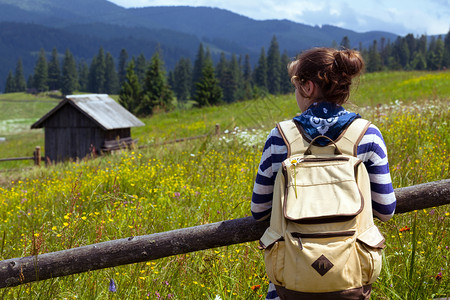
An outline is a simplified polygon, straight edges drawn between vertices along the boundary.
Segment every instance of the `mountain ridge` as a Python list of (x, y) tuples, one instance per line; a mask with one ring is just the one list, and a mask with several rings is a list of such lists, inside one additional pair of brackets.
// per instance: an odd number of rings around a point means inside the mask
[(276, 35), (281, 51), (287, 51), (291, 57), (303, 50), (315, 46), (331, 46), (333, 41), (338, 44), (345, 35), (349, 37), (352, 47), (368, 47), (373, 41), (382, 38), (393, 41), (398, 35), (380, 31), (360, 33), (351, 30), (329, 25), (313, 26), (297, 23), (287, 20), (257, 20), (219, 8), (182, 6), (133, 8), (124, 8), (106, 0), (0, 0), (0, 48), (3, 56), (0, 60), (0, 91), (2, 91), (9, 70), (14, 70), (18, 57), (23, 59), (25, 72), (27, 76), (32, 72), (36, 53), (43, 47), (49, 54), (55, 46), (61, 55), (68, 47), (76, 58), (88, 61), (94, 56), (100, 46), (117, 58), (121, 47), (126, 49), (131, 57), (142, 53), (149, 59), (159, 44), (162, 49), (167, 68), (171, 69), (182, 56), (194, 60), (200, 41), (212, 50), (215, 59), (222, 51), (227, 54), (249, 55), (253, 64), (257, 62), (262, 46), (267, 50), (272, 38)]

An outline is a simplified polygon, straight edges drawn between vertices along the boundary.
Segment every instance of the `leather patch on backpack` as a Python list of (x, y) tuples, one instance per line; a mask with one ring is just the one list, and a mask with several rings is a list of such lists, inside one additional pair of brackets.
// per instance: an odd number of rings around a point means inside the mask
[(334, 265), (323, 255), (321, 255), (312, 265), (313, 268), (322, 276), (324, 276)]

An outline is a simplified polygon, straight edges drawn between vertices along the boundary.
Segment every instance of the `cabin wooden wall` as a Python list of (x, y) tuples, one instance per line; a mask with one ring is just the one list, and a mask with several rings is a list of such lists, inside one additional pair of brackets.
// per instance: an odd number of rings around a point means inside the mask
[(43, 125), (45, 129), (45, 156), (52, 161), (62, 161), (70, 159), (84, 158), (85, 156), (93, 154), (98, 155), (105, 141), (112, 140), (116, 140), (119, 138), (126, 138), (131, 136), (131, 128), (122, 128), (110, 130), (104, 130), (88, 117), (68, 103), (62, 107), (58, 112), (48, 118)]

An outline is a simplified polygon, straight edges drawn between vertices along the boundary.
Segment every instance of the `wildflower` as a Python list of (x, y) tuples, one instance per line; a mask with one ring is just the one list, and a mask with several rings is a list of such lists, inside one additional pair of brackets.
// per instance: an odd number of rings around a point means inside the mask
[(410, 231), (411, 228), (407, 226), (404, 227), (399, 229), (400, 232), (409, 231)]
[(299, 161), (295, 159), (294, 159), (290, 161), (292, 162), (291, 163), (293, 167), (292, 173), (293, 177), (294, 185), (294, 192), (297, 199), (298, 194), (297, 196), (296, 174), (296, 167), (299, 163)]
[(251, 288), (252, 290), (256, 292), (257, 291), (261, 288), (261, 285), (253, 285)]
[(109, 291), (111, 292), (115, 292), (117, 291), (116, 286), (116, 285), (113, 279), (111, 277), (109, 285)]

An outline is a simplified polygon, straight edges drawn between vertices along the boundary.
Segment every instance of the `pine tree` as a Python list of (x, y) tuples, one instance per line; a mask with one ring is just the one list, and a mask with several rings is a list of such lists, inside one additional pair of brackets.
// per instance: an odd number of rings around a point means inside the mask
[(89, 74), (89, 68), (88, 64), (84, 61), (83, 61), (78, 64), (78, 82), (79, 90), (85, 92), (89, 91), (88, 90)]
[(421, 51), (416, 51), (413, 56), (413, 58), (411, 64), (411, 69), (416, 70), (426, 70), (427, 68), (426, 59), (424, 55)]
[(50, 61), (48, 64), (48, 86), (50, 90), (59, 90), (61, 85), (60, 83), (61, 79), (61, 72), (60, 65), (58, 57), (57, 49), (53, 48)]
[(436, 41), (436, 45), (434, 49), (434, 53), (432, 63), (432, 69), (435, 70), (439, 70), (443, 67), (442, 66), (444, 55), (445, 48), (444, 43), (441, 36), (440, 35)]
[(27, 87), (24, 75), (22, 60), (20, 58), (17, 63), (17, 64), (14, 77), (15, 89), (18, 92), (25, 92)]
[(231, 69), (231, 63), (229, 64), (226, 59), (224, 51), (223, 53), (222, 51), (219, 61), (216, 66), (215, 71), (216, 77), (219, 83), (219, 85), (223, 92), (223, 100), (229, 103), (233, 102), (235, 100), (236, 84), (235, 78), (233, 73)]
[(127, 66), (128, 54), (126, 50), (124, 49), (123, 48), (120, 52), (119, 56), (118, 69), (118, 73), (119, 85), (122, 86), (122, 85), (125, 80), (127, 73)]
[(217, 79), (218, 77), (219, 82), (221, 81), (221, 77), (223, 76), (226, 71), (228, 67), (228, 63), (224, 52), (221, 52), (219, 60), (215, 67), (215, 72)]
[(370, 72), (376, 72), (381, 70), (382, 69), (381, 60), (380, 54), (379, 54), (377, 46), (377, 42), (378, 41), (374, 40), (372, 45), (369, 49), (367, 65), (367, 71)]
[(89, 92), (98, 93), (104, 93), (105, 89), (105, 71), (106, 73), (105, 57), (103, 47), (101, 47), (97, 55), (92, 60), (89, 70), (89, 79), (88, 86)]
[(40, 52), (34, 71), (33, 82), (34, 86), (38, 92), (47, 91), (48, 89), (47, 81), (48, 79), (48, 67), (45, 50), (41, 48)]
[(413, 34), (409, 33), (411, 34), (407, 34), (404, 38), (406, 44), (408, 48), (409, 55), (407, 65), (411, 65), (410, 64), (413, 58), (413, 54), (417, 51), (417, 42), (413, 35)]
[(344, 49), (351, 49), (351, 46), (350, 41), (348, 36), (344, 36), (342, 40), (341, 39), (340, 47)]
[(443, 57), (442, 66), (448, 69), (449, 67), (450, 69), (450, 30), (449, 30), (445, 37), (444, 42), (444, 52)]
[(410, 53), (408, 45), (405, 38), (400, 38), (398, 44), (396, 45), (397, 47), (397, 53), (399, 60), (400, 65), (404, 68), (406, 68), (408, 65), (410, 58), (411, 53)]
[(78, 87), (78, 77), (76, 63), (74, 58), (72, 54), (69, 49), (67, 49), (64, 57), (62, 69), (61, 87), (61, 91), (64, 95), (68, 95), (73, 93)]
[(275, 36), (272, 39), (270, 46), (268, 50), (267, 59), (267, 85), (269, 93), (273, 94), (277, 94), (280, 92), (281, 72), (280, 68), (281, 64), (281, 59), (280, 55), (279, 46)]
[(232, 101), (245, 99), (244, 98), (243, 91), (244, 86), (243, 83), (243, 73), (241, 65), (241, 58), (240, 56), (239, 61), (234, 53), (233, 53), (231, 57), (231, 59), (229, 63), (229, 68), (232, 74), (233, 79), (235, 84), (233, 95), (234, 95)]
[(281, 57), (281, 67), (280, 65), (281, 73), (281, 78), (280, 89), (281, 93), (286, 94), (293, 92), (294, 90), (293, 86), (291, 82), (289, 74), (287, 69), (288, 65), (291, 61), (286, 50), (283, 54)]
[(202, 72), (204, 64), (205, 58), (205, 54), (204, 50), (203, 45), (204, 44), (200, 43), (199, 47), (194, 64), (192, 74), (192, 82), (191, 95), (195, 95), (196, 87), (196, 83), (200, 82), (199, 81), (202, 76)]
[(252, 73), (249, 55), (247, 54), (246, 54), (244, 59), (243, 74), (243, 99), (252, 99), (253, 97), (252, 84)]
[(219, 83), (215, 75), (213, 63), (209, 55), (208, 54), (204, 61), (201, 75), (200, 79), (196, 83), (196, 91), (194, 99), (199, 107), (211, 105), (214, 105), (220, 102), (222, 98), (222, 90), (219, 85)]
[(135, 60), (135, 71), (141, 85), (143, 86), (145, 82), (146, 74), (148, 67), (147, 61), (144, 55), (141, 53)]
[(254, 71), (254, 81), (255, 85), (264, 91), (268, 90), (267, 89), (267, 59), (266, 59), (264, 47), (261, 49), (261, 53), (259, 58), (258, 63)]
[(445, 47), (441, 37), (437, 39), (433, 36), (431, 39), (429, 47), (426, 56), (427, 66), (429, 70), (437, 70), (441, 68), (444, 56)]
[(424, 56), (426, 54), (427, 50), (427, 36), (422, 34), (417, 43), (417, 50), (421, 52)]
[(182, 57), (177, 63), (174, 69), (173, 76), (173, 82), (172, 86), (176, 96), (178, 100), (183, 102), (190, 98), (190, 94), (192, 82), (192, 66), (190, 60)]
[(6, 79), (6, 84), (5, 88), (4, 93), (12, 93), (16, 91), (16, 89), (15, 84), (13, 76), (11, 69), (8, 74), (7, 81)]
[(142, 101), (138, 104), (137, 110), (138, 114), (143, 115), (151, 115), (154, 108), (158, 107), (162, 109), (167, 110), (171, 108), (173, 97), (172, 91), (167, 83), (167, 79), (165, 73), (163, 62), (160, 58), (160, 54), (157, 50), (152, 57), (150, 62), (149, 67), (146, 73), (143, 97)]
[(108, 52), (106, 53), (105, 62), (105, 92), (108, 94), (117, 94), (119, 91), (119, 84), (118, 75), (116, 71), (114, 60), (113, 56)]
[(381, 63), (384, 69), (388, 64), (388, 59), (391, 54), (391, 44), (389, 38), (386, 43), (386, 41), (384, 37), (382, 37), (380, 41), (380, 47), (381, 47), (380, 51)]
[(33, 76), (34, 75), (29, 75), (27, 79), (27, 87), (30, 88), (34, 87)]
[(245, 56), (244, 63), (243, 74), (243, 78), (246, 82), (247, 81), (251, 82), (252, 78), (251, 76), (252, 72), (251, 68), (250, 59), (248, 54), (246, 54)]
[(137, 76), (135, 73), (135, 65), (133, 60), (131, 60), (127, 67), (126, 72), (125, 80), (122, 85), (119, 95), (119, 102), (123, 107), (132, 112), (137, 114), (136, 108), (142, 99), (142, 89)]

